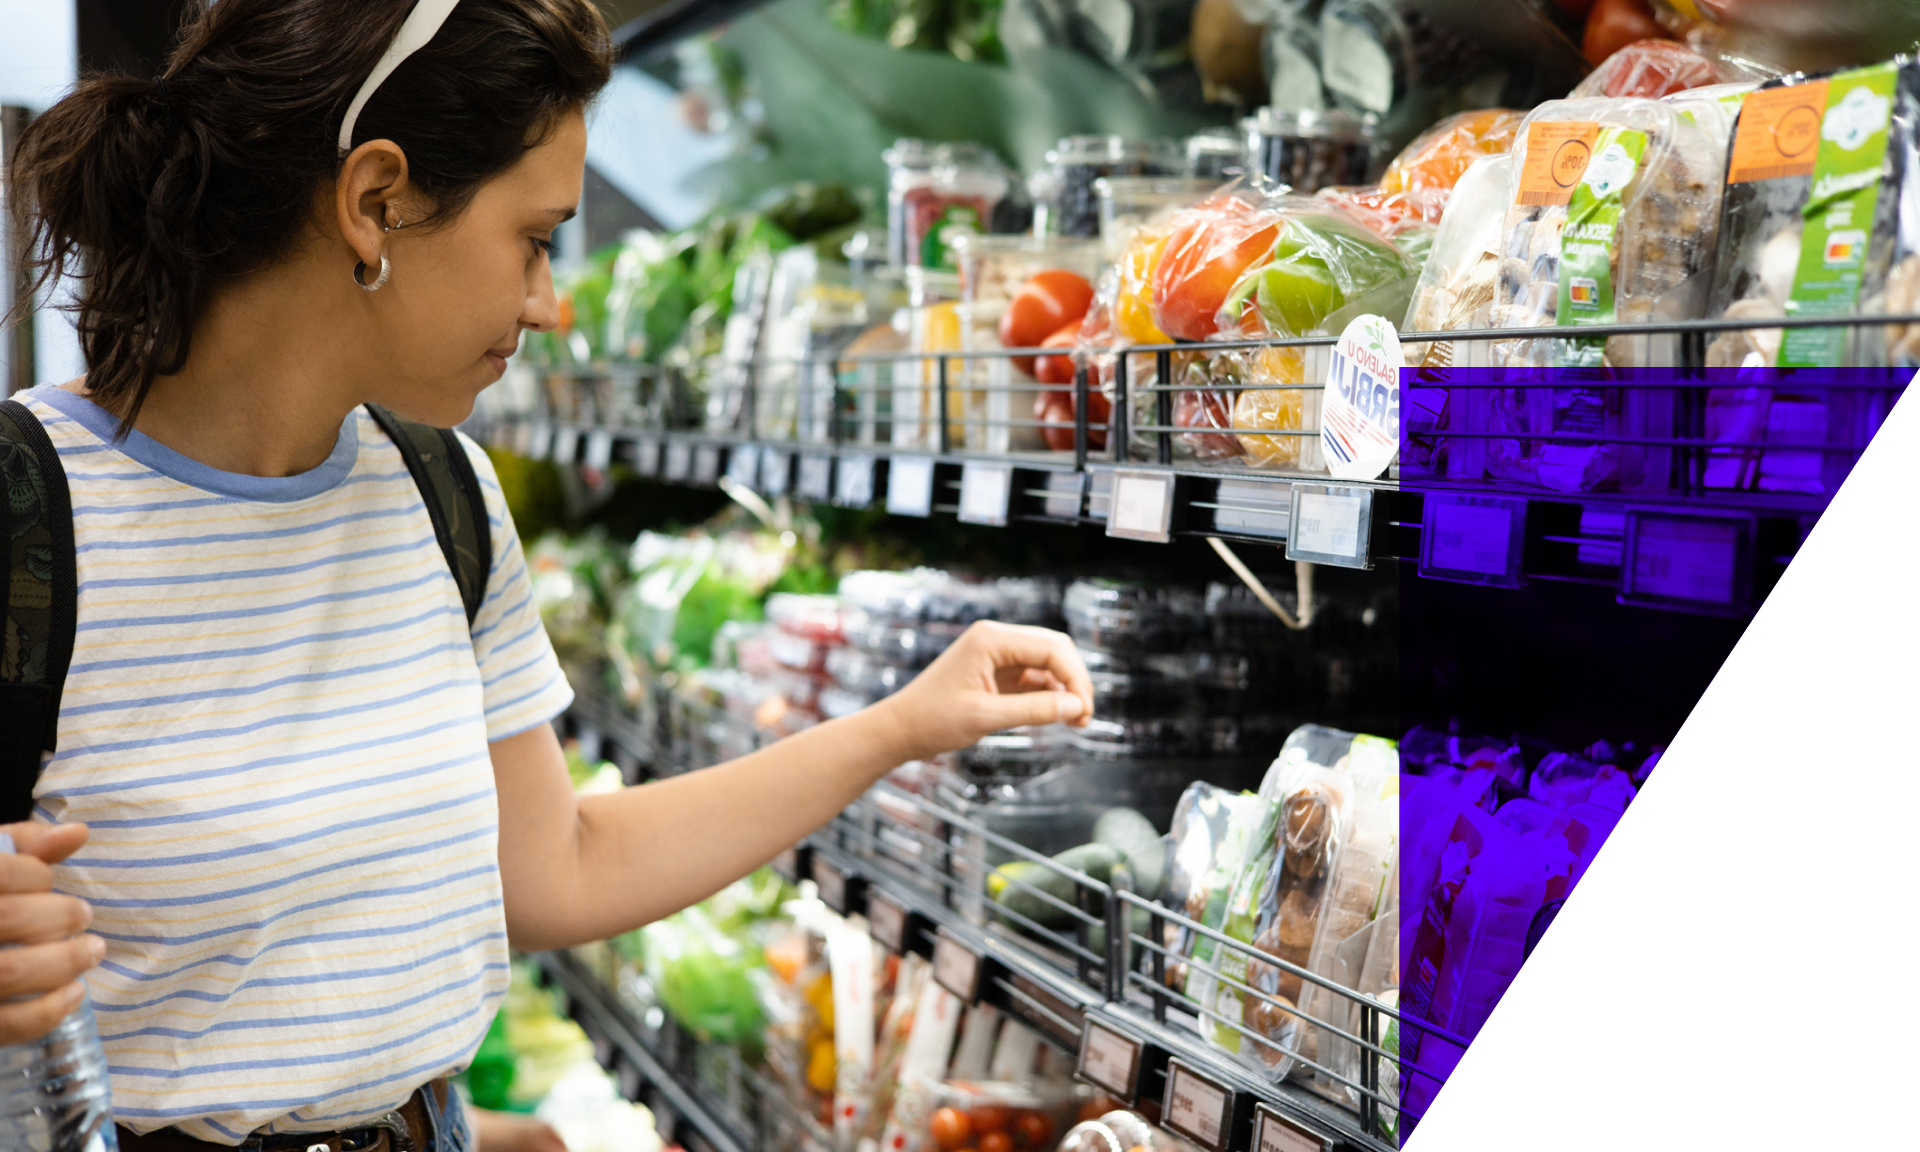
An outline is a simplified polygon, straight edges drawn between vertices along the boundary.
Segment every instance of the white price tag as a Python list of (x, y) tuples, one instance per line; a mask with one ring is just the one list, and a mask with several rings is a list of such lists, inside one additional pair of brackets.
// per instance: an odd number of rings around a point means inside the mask
[(1224, 1152), (1232, 1095), (1226, 1088), (1200, 1075), (1177, 1061), (1170, 1061), (1162, 1117), (1163, 1126), (1191, 1139), (1214, 1152)]
[(1083, 472), (1047, 472), (1045, 482), (1046, 496), (1044, 500), (1044, 511), (1047, 516), (1065, 519), (1078, 519), (1081, 513), (1086, 487), (1086, 477)]
[(938, 984), (967, 1004), (975, 1003), (978, 995), (981, 958), (955, 937), (943, 930), (936, 937), (932, 961), (933, 976)]
[(1282, 1116), (1267, 1105), (1259, 1103), (1256, 1107), (1254, 1138), (1252, 1152), (1330, 1152), (1333, 1142)]
[(674, 441), (666, 447), (664, 471), (666, 480), (675, 483), (684, 483), (690, 478), (693, 451), (690, 444), (680, 441)]
[(790, 453), (769, 448), (761, 450), (759, 472), (759, 489), (766, 496), (777, 497), (787, 493), (792, 473), (792, 457)]
[(1526, 511), (1526, 501), (1486, 497), (1468, 497), (1428, 494), (1425, 499), (1419, 571), (1422, 576), (1517, 588), (1521, 581), (1521, 559)]
[(925, 518), (931, 514), (932, 506), (935, 461), (931, 457), (897, 456), (890, 461), (887, 486), (886, 509), (889, 514)]
[(1286, 554), (1288, 558), (1347, 567), (1365, 568), (1369, 566), (1368, 546), (1370, 531), (1372, 491), (1364, 488), (1342, 488), (1323, 485), (1294, 484), (1292, 494)]
[(720, 448), (712, 445), (703, 445), (694, 450), (692, 476), (694, 483), (705, 486), (716, 485), (719, 476), (720, 462)]
[(903, 954), (907, 948), (905, 939), (907, 916), (905, 909), (875, 889), (870, 892), (867, 913), (871, 934), (875, 941), (895, 954)]
[(860, 509), (868, 508), (873, 502), (876, 462), (872, 456), (847, 456), (840, 459), (836, 470), (833, 501), (837, 506)]
[(840, 869), (816, 855), (812, 863), (812, 873), (820, 899), (829, 908), (842, 915), (847, 914), (847, 879)]
[(1330, 475), (1340, 480), (1373, 480), (1383, 474), (1398, 452), (1400, 433), (1400, 399), (1399, 376), (1404, 361), (1395, 326), (1379, 316), (1361, 315), (1346, 326), (1330, 357), (1321, 416), (1321, 439)]
[(994, 526), (1005, 526), (1007, 522), (1014, 471), (1010, 465), (993, 465), (970, 462), (963, 466), (958, 518), (964, 522)]
[(1114, 472), (1112, 483), (1111, 511), (1108, 517), (1107, 532), (1108, 536), (1164, 543), (1170, 541), (1175, 479), (1171, 474), (1160, 473)]
[(598, 470), (604, 471), (610, 466), (614, 439), (610, 430), (597, 428), (588, 432), (585, 440), (582, 461), (586, 466)]
[(1141, 1046), (1138, 1042), (1089, 1019), (1085, 1022), (1076, 1070), (1078, 1077), (1127, 1104), (1134, 1100)]
[(1713, 608), (1734, 608), (1745, 598), (1743, 577), (1752, 526), (1750, 521), (1729, 518), (1697, 517), (1635, 512), (1628, 514), (1625, 559), (1622, 566), (1622, 599)]
[(521, 454), (531, 459), (541, 460), (546, 458), (550, 448), (552, 437), (552, 427), (544, 422), (538, 422), (529, 426)]
[(577, 429), (565, 426), (559, 426), (555, 428), (549, 450), (549, 455), (552, 462), (563, 466), (575, 463), (577, 453), (582, 437)]
[(832, 499), (833, 457), (821, 455), (802, 455), (799, 462), (796, 490), (799, 497), (806, 500), (825, 502)]
[(749, 488), (754, 487), (759, 475), (760, 452), (757, 447), (750, 445), (736, 445), (731, 448), (727, 466), (727, 477), (736, 483)]

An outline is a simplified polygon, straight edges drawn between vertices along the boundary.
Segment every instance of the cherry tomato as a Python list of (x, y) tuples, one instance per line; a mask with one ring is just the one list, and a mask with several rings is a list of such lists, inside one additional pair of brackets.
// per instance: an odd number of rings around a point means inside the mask
[[(1029, 365), (1029, 370), (1037, 382), (1043, 384), (1067, 384), (1073, 381), (1075, 374), (1075, 365), (1072, 356), (1053, 355), (1038, 357)], [(1075, 320), (1045, 336), (1037, 346), (1048, 348), (1072, 348), (1077, 343), (1081, 330), (1081, 321)]]
[[(1045, 422), (1071, 424), (1074, 419), (1074, 399), (1071, 391), (1044, 391), (1035, 393), (1034, 418)], [(1072, 385), (1075, 378), (1074, 360), (1068, 356), (1047, 356), (1038, 358), (1035, 374), (1036, 382), (1045, 385)], [(1091, 423), (1105, 424), (1111, 413), (1111, 403), (1099, 389), (1101, 375), (1097, 370), (1090, 373), (1088, 418)], [(1073, 449), (1073, 431), (1071, 427), (1040, 429), (1041, 437), (1050, 449), (1064, 451)], [(1077, 343), (1081, 325), (1077, 321), (1049, 337), (1041, 347), (1070, 347)], [(1107, 442), (1105, 429), (1089, 428), (1089, 448), (1103, 449)]]
[(977, 1144), (978, 1152), (1013, 1152), (1014, 1144), (1013, 1137), (1004, 1131), (992, 1131), (982, 1134)]
[(1043, 1113), (1029, 1110), (1022, 1110), (1014, 1120), (1014, 1134), (1016, 1142), (1023, 1148), (1038, 1149), (1045, 1147), (1051, 1138), (1053, 1129), (1052, 1121)]
[(930, 1134), (939, 1145), (948, 1149), (958, 1149), (967, 1144), (972, 1134), (972, 1125), (967, 1114), (951, 1107), (942, 1107), (932, 1114), (929, 1125)]
[[(1036, 347), (1050, 334), (1084, 317), (1093, 299), (1093, 288), (1083, 277), (1065, 270), (1047, 270), (1036, 274), (1023, 285), (1001, 317), (998, 332), (1002, 347)], [(1015, 357), (1014, 364), (1029, 375), (1035, 371), (1033, 357)]]
[(1636, 41), (1646, 39), (1672, 39), (1671, 34), (1655, 19), (1649, 0), (1597, 0), (1588, 16), (1584, 31), (1583, 54), (1590, 65), (1598, 66), (1616, 51)]
[(982, 1134), (979, 1142), (985, 1152), (985, 1134), (1005, 1133), (1012, 1116), (1010, 1109), (1001, 1105), (981, 1104), (969, 1109), (968, 1116), (976, 1134)]

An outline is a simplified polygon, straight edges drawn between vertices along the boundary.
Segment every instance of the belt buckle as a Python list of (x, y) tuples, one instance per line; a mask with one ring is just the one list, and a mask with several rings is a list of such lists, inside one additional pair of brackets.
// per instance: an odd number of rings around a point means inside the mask
[(391, 1134), (389, 1142), (393, 1152), (413, 1152), (414, 1145), (407, 1120), (397, 1111), (389, 1111), (373, 1121), (368, 1127), (387, 1130)]

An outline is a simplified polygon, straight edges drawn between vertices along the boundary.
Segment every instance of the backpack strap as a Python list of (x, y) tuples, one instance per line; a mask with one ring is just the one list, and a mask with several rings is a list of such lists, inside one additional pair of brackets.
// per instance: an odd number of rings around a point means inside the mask
[(470, 626), (475, 620), (485, 597), (491, 564), (492, 544), (484, 495), (465, 449), (453, 431), (401, 418), (378, 405), (366, 404), (368, 412), (396, 445), (423, 499), (441, 549), (459, 589)]
[(71, 504), (64, 466), (39, 420), (20, 401), (0, 401), (0, 523), (0, 620), (0, 822), (29, 820), (44, 753), (56, 751), (59, 706), (75, 640), (77, 587)]

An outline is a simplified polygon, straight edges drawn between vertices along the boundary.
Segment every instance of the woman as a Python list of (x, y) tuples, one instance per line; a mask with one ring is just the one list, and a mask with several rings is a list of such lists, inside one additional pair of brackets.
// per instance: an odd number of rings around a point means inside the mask
[[(59, 451), (72, 494), (79, 591), (77, 639), (32, 824), (8, 827), (22, 848), (0, 875), (1, 1044), (40, 1036), (78, 1003), (85, 971), (107, 1049), (123, 1149), (138, 1152), (223, 1146), (462, 1149), (468, 1138), (443, 1083), (473, 1053), (505, 988), (507, 948), (556, 948), (621, 933), (692, 903), (759, 865), (830, 817), (890, 768), (1019, 723), (1086, 722), (1091, 686), (1064, 636), (981, 624), (889, 701), (710, 770), (576, 802), (549, 722), (571, 699), (530, 601), (523, 556), (484, 454), (465, 444), (485, 492), (494, 542), (486, 598), (471, 626), (407, 468), (364, 404), (450, 427), (501, 374), (522, 333), (555, 326), (549, 237), (580, 199), (586, 141), (583, 108), (609, 77), (609, 36), (590, 0), (421, 0), (412, 17), (404, 0), (223, 0), (195, 16), (158, 82), (91, 78), (33, 123), (11, 171), (15, 208), (35, 231), (43, 271), (73, 275), (87, 376), (23, 395)], [(409, 1139), (378, 1123), (397, 1111)]]

